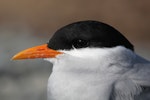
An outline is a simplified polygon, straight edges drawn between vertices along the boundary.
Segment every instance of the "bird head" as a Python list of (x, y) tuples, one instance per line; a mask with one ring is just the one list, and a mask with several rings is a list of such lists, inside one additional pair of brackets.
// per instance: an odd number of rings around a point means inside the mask
[[(110, 48), (118, 46), (122, 46), (133, 51), (133, 45), (118, 31), (114, 28), (104, 23), (96, 21), (92, 21), (91, 20), (87, 21), (82, 21), (73, 23), (65, 26), (58, 30), (49, 41), (47, 44), (45, 44), (38, 46), (33, 47), (20, 52), (21, 53), (16, 54), (12, 59), (14, 60), (27, 59), (46, 58), (54, 58), (59, 55), (65, 54), (65, 51), (70, 51), (74, 49), (79, 50), (79, 49), (90, 48)], [(94, 52), (90, 52), (90, 54), (87, 54), (87, 56), (93, 54), (94, 54)]]
[[(118, 98), (123, 95), (127, 97), (125, 100), (128, 100), (128, 96), (129, 97), (133, 98), (132, 95), (139, 94), (140, 90), (139, 85), (149, 85), (149, 77), (144, 77), (149, 75), (149, 67), (143, 63), (147, 63), (150, 65), (148, 61), (138, 56), (134, 53), (134, 47), (121, 33), (111, 26), (101, 22), (88, 20), (89, 21), (82, 21), (73, 23), (65, 26), (61, 28), (57, 31), (55, 33), (48, 43), (38, 46), (33, 47), (20, 52), (11, 59), (15, 60), (28, 59), (32, 59), (43, 58), (55, 64), (54, 66), (54, 70), (59, 70), (65, 72), (69, 72), (68, 78), (69, 77), (72, 75), (74, 77), (78, 76), (78, 80), (85, 81), (90, 80), (99, 81), (98, 84), (102, 84), (101, 88), (108, 87), (107, 85), (113, 84), (114, 86), (107, 90), (111, 93), (111, 88), (114, 87), (114, 92), (119, 94)], [(85, 73), (83, 78), (80, 73)], [(117, 76), (118, 81), (115, 81), (116, 77)], [(116, 89), (120, 92), (115, 92)], [(76, 75), (72, 74), (72, 73), (76, 73)], [(106, 89), (102, 89), (103, 92)], [(140, 66), (144, 66), (143, 68)], [(71, 75), (70, 74), (71, 71)]]

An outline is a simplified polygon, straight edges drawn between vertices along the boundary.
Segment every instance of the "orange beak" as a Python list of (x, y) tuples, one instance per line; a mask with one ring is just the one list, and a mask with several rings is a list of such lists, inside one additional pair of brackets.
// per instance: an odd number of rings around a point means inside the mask
[(47, 44), (43, 44), (45, 45), (42, 45), (30, 48), (20, 52), (12, 57), (12, 60), (18, 60), (25, 59), (29, 59), (44, 58), (53, 58), (60, 54), (64, 54), (63, 53), (52, 49), (49, 49), (47, 46)]

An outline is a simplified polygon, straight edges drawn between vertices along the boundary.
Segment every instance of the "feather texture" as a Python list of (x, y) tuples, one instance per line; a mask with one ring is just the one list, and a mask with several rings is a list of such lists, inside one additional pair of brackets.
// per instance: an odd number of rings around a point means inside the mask
[(150, 85), (150, 79), (146, 76), (150, 76), (150, 69), (149, 65), (150, 63), (137, 55), (132, 51), (121, 46), (117, 46), (119, 47), (109, 48), (93, 48), (73, 49), (69, 51), (64, 50), (60, 50), (65, 53), (65, 54), (55, 57), (57, 58), (49, 59), (45, 59), (53, 63), (53, 71), (49, 79), (48, 84), (48, 99), (51, 100), (111, 100), (134, 100), (134, 97), (142, 92), (141, 85)]

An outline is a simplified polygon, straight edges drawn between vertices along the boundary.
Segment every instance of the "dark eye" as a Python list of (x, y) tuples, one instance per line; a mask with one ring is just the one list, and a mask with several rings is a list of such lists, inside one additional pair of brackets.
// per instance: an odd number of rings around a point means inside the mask
[(86, 47), (90, 44), (89, 43), (87, 40), (79, 39), (75, 39), (74, 41), (73, 39), (72, 46), (76, 48), (81, 48)]

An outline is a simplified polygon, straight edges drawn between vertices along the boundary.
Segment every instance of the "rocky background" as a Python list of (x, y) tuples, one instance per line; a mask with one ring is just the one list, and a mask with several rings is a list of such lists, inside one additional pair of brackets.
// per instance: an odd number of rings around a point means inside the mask
[[(59, 28), (65, 25), (76, 21), (85, 20), (96, 20), (104, 22), (109, 24), (115, 27), (121, 32), (134, 44), (136, 52), (145, 58), (150, 59), (150, 13), (150, 0), (111, 0), (113, 1), (107, 0), (49, 0), (0, 0), (0, 100), (46, 100), (46, 87), (48, 78), (51, 72), (52, 66), (51, 64), (47, 62), (40, 59), (34, 60), (11, 61), (11, 58), (14, 54), (26, 48), (42, 44), (47, 43), (50, 38), (55, 31)], [(149, 94), (145, 97), (145, 100), (150, 100), (146, 98), (150, 97), (150, 92), (146, 92)]]

